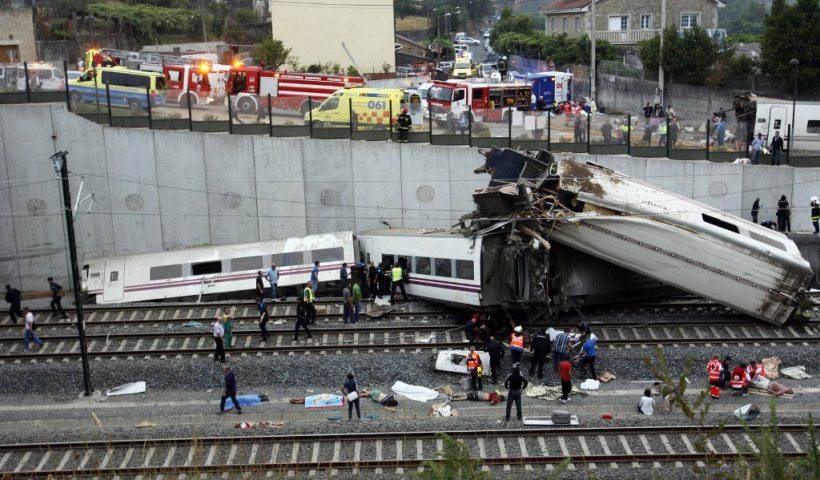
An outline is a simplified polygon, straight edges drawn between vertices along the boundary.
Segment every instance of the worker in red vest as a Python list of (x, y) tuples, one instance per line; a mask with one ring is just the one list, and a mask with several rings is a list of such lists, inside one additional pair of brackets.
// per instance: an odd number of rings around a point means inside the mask
[(710, 390), (710, 395), (713, 400), (719, 400), (721, 391), (720, 386), (721, 372), (723, 371), (723, 367), (720, 361), (720, 356), (716, 353), (707, 365), (707, 371), (711, 387)]
[(522, 332), (522, 326), (516, 326), (510, 338), (510, 344), (511, 358), (512, 364), (516, 364), (520, 363), (520, 359), (525, 347), (525, 337)]
[(748, 389), (750, 377), (746, 370), (747, 364), (742, 363), (733, 369), (730, 381), (730, 385), (733, 390), (733, 395), (740, 393), (744, 397), (748, 396)]
[(475, 351), (475, 347), (471, 346), (470, 351), (467, 356), (467, 367), (471, 377), (472, 387), (473, 390), (483, 390), (482, 379), (482, 362), (479, 354)]

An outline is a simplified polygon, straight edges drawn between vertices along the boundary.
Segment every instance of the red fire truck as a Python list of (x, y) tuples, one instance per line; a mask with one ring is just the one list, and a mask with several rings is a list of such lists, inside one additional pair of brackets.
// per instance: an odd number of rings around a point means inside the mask
[(532, 93), (531, 83), (473, 83), (449, 80), (445, 82), (435, 81), (428, 94), (429, 113), (439, 126), (443, 126), (447, 124), (449, 113), (453, 119), (458, 119), (467, 109), (472, 109), (473, 121), (481, 121), (490, 122), (507, 121), (510, 108), (518, 110), (528, 110)]
[(237, 110), (242, 113), (256, 112), (260, 105), (266, 106), (268, 94), (271, 96), (271, 108), (297, 110), (303, 114), (308, 111), (310, 98), (316, 106), (338, 90), (345, 87), (363, 86), (365, 82), (363, 78), (334, 75), (267, 71), (255, 66), (242, 66), (231, 68), (226, 87), (227, 92), (233, 96)]

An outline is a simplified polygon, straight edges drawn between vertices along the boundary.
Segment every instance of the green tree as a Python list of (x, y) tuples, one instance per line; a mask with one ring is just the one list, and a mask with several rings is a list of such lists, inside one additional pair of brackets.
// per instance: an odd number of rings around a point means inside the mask
[(702, 85), (708, 83), (714, 66), (719, 60), (724, 61), (727, 57), (721, 53), (719, 47), (704, 30), (697, 27), (685, 31), (681, 34), (673, 27), (668, 27), (663, 33), (663, 47), (661, 51), (659, 37), (644, 41), (639, 44), (639, 55), (646, 71), (655, 71), (662, 64), (665, 72), (671, 75), (672, 79), (695, 85)]
[(718, 9), (718, 24), (720, 28), (726, 29), (728, 35), (745, 34), (759, 35), (763, 33), (763, 21), (768, 12), (766, 4), (760, 0), (732, 0), (727, 3), (725, 7)]
[(282, 41), (277, 39), (267, 38), (260, 43), (252, 52), (252, 57), (258, 62), (262, 62), (268, 67), (277, 70), (283, 65), (289, 62), (291, 53), (291, 49), (286, 47)]
[(501, 14), (501, 18), (494, 26), (491, 32), (490, 39), (490, 44), (495, 51), (502, 52), (503, 50), (499, 44), (497, 43), (502, 35), (509, 33), (519, 33), (525, 35), (531, 35), (534, 31), (534, 24), (531, 16), (519, 15), (514, 15), (510, 8), (504, 8)]
[(455, 479), (466, 480), (489, 480), (492, 476), (487, 472), (481, 472), (481, 460), (472, 459), (468, 448), (463, 442), (452, 438), (448, 434), (438, 433), (443, 442), (443, 450), (438, 453), (440, 460), (425, 461), (425, 471), (415, 476), (419, 480), (451, 480)]
[(656, 36), (650, 39), (641, 41), (638, 46), (639, 57), (644, 67), (644, 71), (657, 71), (660, 65), (661, 56), (660, 45), (660, 36)]
[(797, 0), (792, 4), (782, 0), (774, 0), (769, 15), (765, 18), (763, 40), (761, 46), (761, 67), (763, 72), (782, 85), (786, 91), (791, 91), (791, 86), (794, 80), (794, 67), (788, 64), (793, 57), (799, 60), (798, 85), (801, 92), (816, 92), (820, 83), (820, 30), (816, 27), (820, 19), (820, 6), (818, 0)]
[(98, 18), (110, 20), (119, 25), (121, 31), (130, 28), (141, 43), (153, 43), (158, 40), (158, 32), (183, 32), (190, 31), (198, 18), (197, 14), (185, 9), (159, 7), (147, 4), (128, 5), (117, 3), (95, 3), (87, 6), (88, 12)]

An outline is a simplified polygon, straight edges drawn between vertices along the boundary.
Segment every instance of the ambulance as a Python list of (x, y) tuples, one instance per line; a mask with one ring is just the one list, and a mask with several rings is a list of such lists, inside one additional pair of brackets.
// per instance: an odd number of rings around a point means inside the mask
[[(349, 126), (352, 118), (354, 128), (363, 127), (377, 129), (387, 129), (391, 124), (395, 125), (398, 116), (407, 104), (405, 93), (402, 89), (382, 89), (358, 87), (340, 89), (323, 101), (319, 107), (307, 112), (304, 117), (306, 126), (311, 124), (315, 128), (321, 128), (327, 126)], [(351, 107), (353, 111), (351, 116)]]

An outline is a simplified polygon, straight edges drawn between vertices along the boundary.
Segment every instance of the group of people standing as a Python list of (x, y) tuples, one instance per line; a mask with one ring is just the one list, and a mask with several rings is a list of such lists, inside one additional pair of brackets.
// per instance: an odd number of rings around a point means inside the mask
[[(760, 223), (762, 226), (782, 232), (791, 232), (791, 207), (786, 195), (782, 195), (777, 203), (776, 216), (776, 222), (773, 222), (770, 218)], [(815, 235), (820, 233), (820, 202), (816, 196), (810, 198), (810, 216)], [(753, 223), (758, 223), (760, 212), (763, 207), (759, 197), (754, 200), (750, 211)]]

